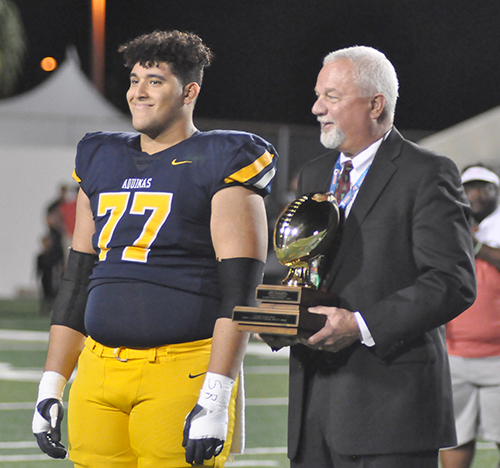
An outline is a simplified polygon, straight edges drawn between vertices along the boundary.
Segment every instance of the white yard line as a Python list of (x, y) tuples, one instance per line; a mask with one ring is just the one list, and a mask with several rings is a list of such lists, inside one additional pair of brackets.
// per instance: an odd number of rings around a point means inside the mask
[(17, 341), (40, 342), (48, 342), (49, 336), (49, 332), (30, 331), (20, 330), (12, 330), (0, 329), (0, 340), (7, 341)]
[(277, 397), (275, 398), (246, 398), (245, 401), (246, 406), (281, 406), (288, 405), (288, 398), (284, 397), (284, 398)]
[(34, 402), (20, 402), (4, 403), (0, 403), (0, 410), (34, 410), (35, 403)]
[(14, 368), (10, 363), (0, 362), (0, 380), (11, 381), (39, 382), (42, 376), (43, 370), (35, 368)]
[(275, 461), (267, 460), (237, 460), (239, 461), (227, 462), (226, 461), (225, 466), (230, 467), (274, 467), (279, 466), (279, 462)]
[(49, 455), (42, 454), (38, 455), (8, 455), (0, 456), (0, 462), (17, 462), (38, 461), (48, 461), (52, 460), (47, 456)]
[(287, 448), (285, 447), (263, 447), (259, 448), (246, 448), (244, 452), (244, 455), (258, 455), (279, 454), (286, 454), (287, 452)]
[(244, 366), (245, 374), (284, 374), (288, 375), (289, 370), (289, 366)]
[(33, 448), (37, 448), (38, 446), (37, 442), (35, 441), (17, 441), (15, 442), (0, 442), (0, 449), (18, 449)]
[(272, 351), (270, 347), (267, 344), (258, 342), (252, 342), (248, 344), (246, 354), (250, 355), (266, 357), (272, 358), (287, 359), (289, 358), (289, 347), (283, 348), (276, 352)]

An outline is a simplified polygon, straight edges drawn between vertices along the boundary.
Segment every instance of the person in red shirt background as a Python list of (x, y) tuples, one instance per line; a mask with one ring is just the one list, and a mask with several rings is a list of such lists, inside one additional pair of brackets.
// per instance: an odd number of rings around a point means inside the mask
[(66, 185), (65, 196), (61, 200), (59, 205), (59, 209), (62, 219), (64, 230), (65, 236), (70, 244), (72, 238), (75, 226), (76, 214), (76, 204), (78, 189), (79, 187), (75, 185), (69, 189)]
[(447, 344), (450, 361), (458, 444), (455, 448), (441, 451), (442, 468), (469, 468), (473, 460), (477, 437), (495, 442), (500, 450), (500, 208), (499, 204), (500, 182), (498, 175), (488, 168), (481, 165), (475, 165), (465, 169), (462, 175), (462, 182), (472, 210), (472, 229), (475, 247), (475, 261), (477, 281), (477, 297), (475, 302), (470, 308), (446, 325)]

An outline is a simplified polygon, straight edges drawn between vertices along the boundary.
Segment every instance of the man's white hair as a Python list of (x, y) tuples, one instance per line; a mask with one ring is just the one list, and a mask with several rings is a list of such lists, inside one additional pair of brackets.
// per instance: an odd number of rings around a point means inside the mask
[(355, 46), (342, 49), (330, 53), (324, 58), (323, 65), (344, 59), (350, 60), (354, 66), (354, 77), (355, 83), (365, 95), (370, 96), (376, 93), (382, 93), (386, 99), (386, 104), (385, 109), (392, 122), (394, 118), (399, 85), (397, 75), (394, 67), (383, 53), (373, 48), (365, 46)]

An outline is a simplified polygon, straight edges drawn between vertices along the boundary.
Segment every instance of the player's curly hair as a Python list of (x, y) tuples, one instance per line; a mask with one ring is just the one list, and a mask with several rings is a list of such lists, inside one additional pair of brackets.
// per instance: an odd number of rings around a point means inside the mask
[(173, 30), (171, 31), (156, 31), (142, 35), (120, 46), (118, 52), (123, 54), (125, 66), (131, 69), (138, 63), (144, 67), (152, 67), (161, 62), (165, 62), (169, 65), (172, 72), (179, 80), (182, 86), (192, 82), (197, 82), (201, 87), (204, 69), (209, 66), (214, 57), (209, 47), (205, 45), (200, 37), (193, 33)]

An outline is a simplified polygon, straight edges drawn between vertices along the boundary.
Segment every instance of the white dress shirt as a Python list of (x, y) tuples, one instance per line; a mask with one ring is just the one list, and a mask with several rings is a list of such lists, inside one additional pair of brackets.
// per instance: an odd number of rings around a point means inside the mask
[[(354, 185), (363, 174), (366, 169), (370, 166), (374, 159), (375, 155), (383, 141), (389, 133), (389, 132), (353, 158), (350, 158), (342, 153), (340, 153), (340, 161), (342, 168), (347, 160), (351, 160), (353, 167), (350, 173), (350, 184), (352, 188)], [(347, 217), (356, 198), (358, 191), (356, 191), (349, 203), (345, 208), (345, 216)]]
[[(350, 173), (350, 183), (352, 188), (364, 172), (372, 163), (379, 148), (383, 141), (386, 139), (390, 132), (389, 130), (385, 135), (353, 158), (350, 158), (342, 153), (340, 155), (340, 162), (343, 166), (347, 160), (351, 160), (353, 167)], [(354, 313), (361, 335), (361, 343), (369, 347), (371, 347), (375, 345), (373, 338), (360, 312), (356, 311)], [(354, 192), (352, 198), (345, 208), (345, 216), (347, 219), (358, 193), (360, 187), (363, 181), (361, 183), (357, 190)]]

